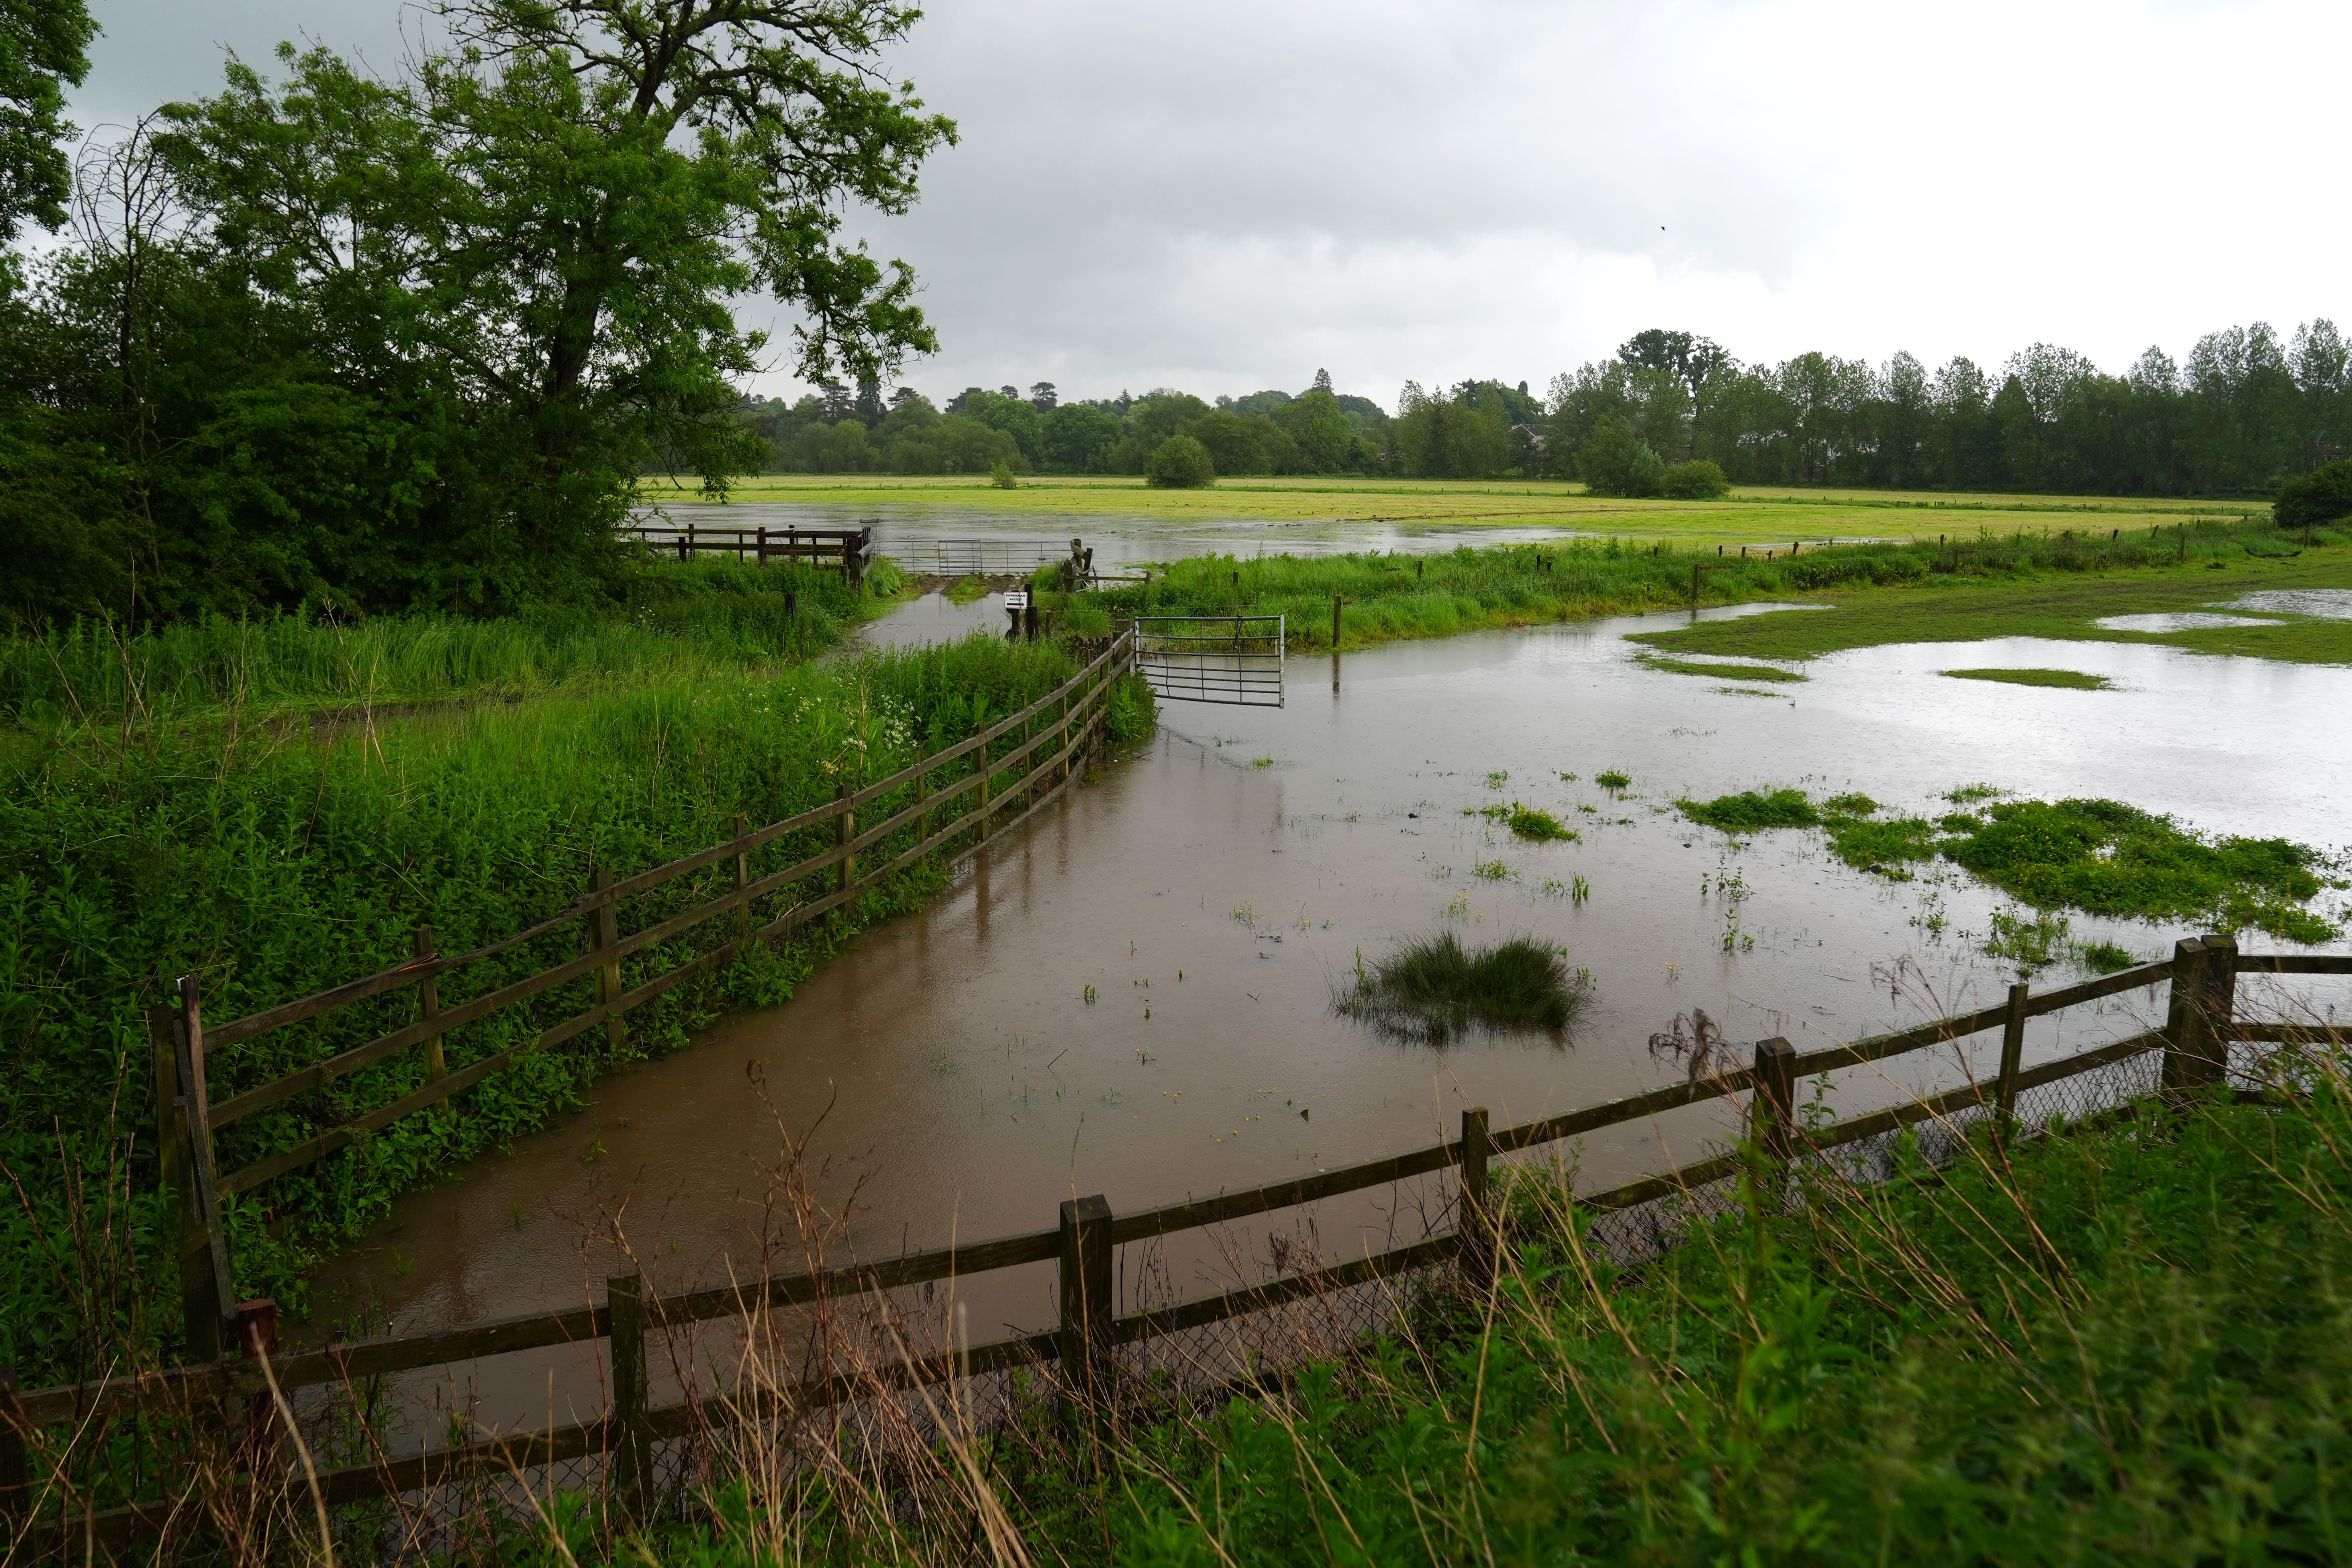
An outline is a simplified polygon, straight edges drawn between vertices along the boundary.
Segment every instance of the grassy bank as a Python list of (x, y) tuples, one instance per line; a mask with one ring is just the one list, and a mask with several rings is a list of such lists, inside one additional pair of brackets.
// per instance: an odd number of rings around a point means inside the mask
[[(1080, 611), (1111, 616), (1285, 614), (1294, 648), (1331, 649), (1333, 599), (1342, 599), (1340, 648), (1474, 629), (1689, 606), (1696, 567), (1704, 606), (1826, 596), (1843, 606), (1858, 604), (1890, 637), (1905, 624), (1967, 615), (1948, 607), (2063, 602), (2066, 626), (2143, 606), (2165, 608), (2264, 589), (2352, 584), (2352, 555), (2336, 542), (2293, 558), (2265, 519), (2155, 531), (2016, 531), (1946, 543), (1842, 545), (1742, 560), (1734, 548), (1689, 550), (1615, 541), (1454, 551), (1434, 555), (1202, 556), (1174, 562), (1148, 584), (1114, 586), (1081, 595)], [(1645, 638), (1675, 650), (1789, 658), (1771, 636), (1749, 647), (1748, 627), (1834, 618), (1808, 612), (1729, 620)], [(2295, 623), (2242, 629), (2241, 643), (2210, 651), (2293, 648), (2335, 656), (2352, 623)], [(1790, 626), (1780, 637), (1824, 635)]]
[[(768, 823), (831, 799), (838, 781), (887, 774), (1052, 689), (1077, 668), (1060, 647), (978, 638), (952, 647), (806, 663), (824, 595), (793, 624), (761, 623), (769, 609), (702, 608), (669, 632), (625, 615), (613, 626), (453, 626), (444, 623), (183, 628), (115, 648), (120, 668), (173, 676), (20, 697), (0, 788), (0, 1030), (16, 1069), (0, 1081), (0, 1161), (24, 1197), (0, 1206), (0, 1354), (30, 1383), (74, 1374), (97, 1343), (164, 1344), (177, 1333), (169, 1269), (160, 1258), (144, 1008), (184, 972), (202, 978), (207, 1017), (222, 1021), (383, 968), (410, 956), (415, 928), (431, 926), (442, 952), (464, 952), (540, 921), (574, 900), (594, 865), (622, 876), (731, 837), (736, 814)], [(395, 1194), (541, 1124), (616, 1063), (667, 1050), (725, 1009), (781, 1002), (822, 955), (858, 927), (915, 905), (943, 885), (943, 868), (926, 862), (776, 952), (667, 994), (630, 1017), (627, 1041), (612, 1047), (600, 1032), (529, 1058), (457, 1100), (451, 1114), (411, 1117), (329, 1161), (273, 1183), (230, 1205), (241, 1294), (272, 1294), (299, 1310), (301, 1271), (318, 1248), (353, 1234)], [(223, 1169), (242, 1165), (421, 1087), (425, 1064), (411, 1051), (233, 1126), (219, 1140)], [(217, 1054), (210, 1066), (215, 1100), (408, 1021), (406, 995)], [(585, 1004), (573, 985), (449, 1037), (451, 1068), (506, 1047)], [(537, 691), (536, 700), (446, 703), (340, 724), (249, 721), (259, 709), (308, 712), (392, 689), (413, 700)], [(467, 970), (445, 1006), (574, 955), (578, 931), (569, 929)], [(625, 915), (625, 931), (712, 895), (709, 878), (688, 878)], [(1132, 737), (1151, 724), (1149, 694), (1122, 689), (1114, 727)], [(762, 851), (754, 877), (821, 847), (805, 834)], [(48, 650), (60, 671), (94, 644), (74, 633)], [(677, 963), (691, 937), (646, 955), (647, 973)], [(18, 646), (11, 668), (38, 673), (42, 648)]]
[[(1522, 526), (1541, 536), (1573, 532), (1642, 540), (1783, 547), (1793, 540), (1953, 538), (2033, 526), (2141, 529), (2191, 519), (2241, 519), (2267, 513), (2260, 501), (1741, 487), (1713, 501), (1632, 500), (1588, 495), (1580, 484), (1551, 480), (1427, 480), (1316, 476), (1223, 479), (1208, 489), (1152, 489), (1139, 478), (1099, 476), (1023, 478), (1014, 490), (995, 489), (984, 476), (761, 476), (732, 487), (733, 500), (855, 508), (954, 509), (967, 515), (975, 510), (1049, 536), (1087, 531), (1087, 518), (1184, 526), (1227, 520), (1304, 525)], [(694, 500), (691, 484), (670, 493), (656, 489), (648, 496), (669, 505)]]

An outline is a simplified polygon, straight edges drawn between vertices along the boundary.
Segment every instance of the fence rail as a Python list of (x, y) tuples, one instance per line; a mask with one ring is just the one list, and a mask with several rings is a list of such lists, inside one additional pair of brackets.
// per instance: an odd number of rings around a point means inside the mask
[[(2327, 1032), (2236, 1018), (2237, 974), (2352, 974), (2352, 955), (2240, 955), (2230, 937), (2184, 939), (2170, 960), (2036, 995), (2019, 984), (2002, 1005), (1801, 1055), (1780, 1039), (1759, 1041), (1750, 1065), (1491, 1132), (1483, 1108), (1464, 1111), (1459, 1139), (1307, 1178), (1115, 1216), (1101, 1196), (1065, 1202), (1057, 1227), (816, 1271), (793, 1271), (743, 1284), (650, 1296), (635, 1274), (613, 1278), (604, 1304), (512, 1317), (443, 1331), (353, 1342), (269, 1360), (238, 1359), (18, 1394), (0, 1433), (0, 1475), (23, 1475), (27, 1436), (135, 1410), (188, 1408), (286, 1390), (354, 1382), (520, 1351), (604, 1342), (614, 1392), (604, 1417), (321, 1471), (317, 1480), (331, 1503), (412, 1492), (457, 1476), (610, 1455), (615, 1484), (642, 1486), (649, 1445), (680, 1436), (741, 1401), (724, 1393), (651, 1406), (643, 1391), (646, 1336), (679, 1327), (1052, 1262), (1059, 1271), (1059, 1326), (926, 1356), (904, 1355), (885, 1378), (898, 1387), (1055, 1363), (1063, 1393), (1098, 1397), (1118, 1385), (1116, 1350), (1451, 1264), (1477, 1284), (1496, 1264), (1498, 1217), (1489, 1197), (1493, 1159), (1741, 1093), (1751, 1145), (1776, 1161), (1817, 1157), (1902, 1130), (1969, 1112), (2016, 1125), (2019, 1095), (2160, 1051), (2162, 1090), (2212, 1089), (2224, 1084), (2232, 1044), (2325, 1037)], [(1306, 1269), (1192, 1301), (1121, 1314), (1112, 1303), (1113, 1248), (1445, 1171), (1457, 1178), (1453, 1229), (1334, 1267)], [(1998, 1076), (1817, 1128), (1799, 1125), (1796, 1089), (1801, 1079), (1947, 1044), (1997, 1027), (2003, 1032)], [(2167, 1026), (2026, 1068), (2020, 1059), (2027, 1018), (2159, 984), (2168, 986)], [(1731, 1152), (1577, 1199), (1602, 1215), (1628, 1213), (1736, 1176), (1748, 1155)], [(113, 1543), (159, 1525), (152, 1510), (134, 1505), (47, 1521), (51, 1529)], [(836, 1373), (761, 1392), (758, 1402), (780, 1411), (826, 1406), (852, 1398), (857, 1379)], [(254, 1016), (277, 1027), (318, 997)], [(617, 883), (562, 918), (609, 905)], [(1078, 681), (1108, 668), (1122, 640)]]
[(766, 526), (711, 527), (690, 521), (684, 524), (645, 520), (622, 531), (663, 552), (673, 551), (681, 563), (701, 553), (724, 553), (765, 565), (773, 561), (803, 561), (814, 565), (832, 564), (844, 570), (853, 581), (862, 576), (866, 560), (875, 552), (874, 531), (870, 524), (845, 530), (773, 528)]

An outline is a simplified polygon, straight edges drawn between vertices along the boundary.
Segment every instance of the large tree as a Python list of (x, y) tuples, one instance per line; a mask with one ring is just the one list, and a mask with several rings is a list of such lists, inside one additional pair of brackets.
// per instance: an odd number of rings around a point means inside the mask
[(884, 73), (881, 57), (919, 14), (885, 0), (449, 0), (439, 8), (450, 44), (394, 82), (366, 78), (329, 51), (280, 49), (284, 78), (275, 84), (234, 60), (226, 93), (169, 109), (163, 145), (209, 245), (258, 297), (311, 322), (310, 343), (335, 384), (429, 398), (467, 433), (466, 485), (477, 513), (460, 531), (465, 559), (532, 563), (596, 554), (646, 467), (700, 472), (715, 485), (760, 463), (730, 381), (764, 365), (764, 335), (738, 327), (728, 301), (762, 289), (797, 312), (795, 368), (805, 379), (877, 383), (936, 340), (915, 303), (912, 271), (840, 238), (852, 205), (897, 214), (915, 198), (919, 163), (955, 130)]
[(26, 217), (54, 231), (65, 222), (65, 203), (70, 192), (70, 169), (59, 143), (75, 131), (64, 119), (63, 87), (81, 84), (89, 68), (87, 47), (98, 30), (82, 0), (0, 0), (0, 245), (14, 237)]

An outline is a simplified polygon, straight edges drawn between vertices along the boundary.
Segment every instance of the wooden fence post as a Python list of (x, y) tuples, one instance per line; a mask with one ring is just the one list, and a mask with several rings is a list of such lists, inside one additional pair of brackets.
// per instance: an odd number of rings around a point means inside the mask
[(1342, 608), (1345, 601), (1339, 596), (1334, 595), (1332, 620), (1332, 646), (1335, 652), (1339, 649), (1342, 635)]
[(609, 1368), (613, 1385), (609, 1438), (612, 1459), (612, 1484), (627, 1516), (640, 1524), (651, 1519), (654, 1483), (646, 1316), (641, 1275), (630, 1274), (608, 1279)]
[[(2228, 1005), (2234, 994), (2234, 942), (2225, 937), (2187, 938), (2177, 942), (2170, 984), (2161, 1087), (2168, 1091), (2182, 1091), (2209, 1087), (2221, 1080), (2226, 1064), (2226, 1040), (2214, 1026), (2216, 1002)], [(2231, 963), (2227, 991), (2217, 996), (2209, 949), (2221, 943), (2224, 959)]]
[(757, 533), (757, 563), (763, 569), (769, 563), (768, 528), (763, 525), (759, 528)]
[(1756, 1043), (1752, 1073), (1753, 1088), (1749, 1110), (1750, 1136), (1769, 1168), (1766, 1178), (1775, 1194), (1786, 1194), (1786, 1167), (1795, 1152), (1793, 1049), (1785, 1038), (1774, 1037)]
[(2008, 1137), (2014, 1125), (2017, 1089), (2027, 1016), (2026, 1007), (2031, 985), (2021, 981), (2009, 987), (2007, 1011), (2004, 1020), (2000, 1067), (1996, 1086), (1996, 1126), (2000, 1136)]
[(1489, 1165), (1491, 1149), (1488, 1110), (1481, 1106), (1462, 1112), (1459, 1180), (1461, 1213), (1457, 1227), (1461, 1239), (1460, 1265), (1465, 1283), (1473, 1290), (1483, 1294), (1494, 1282), (1499, 1252), (1499, 1216), (1494, 1213), (1490, 1195)]
[[(436, 1032), (425, 1041), (428, 1084), (439, 1083), (446, 1076), (445, 1036)], [(417, 983), (421, 1018), (430, 1020), (438, 1016), (437, 975), (426, 973)], [(415, 956), (419, 963), (428, 962), (437, 956), (434, 934), (430, 926), (419, 926), (415, 932)], [(444, 1100), (443, 1105), (454, 1111), (450, 1102)]]
[[(589, 910), (589, 938), (593, 949), (599, 952), (608, 952), (617, 945), (617, 911), (614, 902), (609, 899)], [(621, 963), (615, 958), (595, 969), (597, 1003), (606, 1008), (617, 1008), (623, 992)], [(625, 1043), (625, 1020), (616, 1011), (606, 1017), (605, 1029), (608, 1046), (617, 1052)], [(614, 884), (610, 869), (597, 866), (591, 870), (590, 889), (593, 894), (605, 892)]]
[(930, 812), (928, 803), (930, 796), (929, 773), (928, 768), (919, 773), (916, 783), (918, 803), (923, 807), (919, 814), (919, 844), (928, 844), (930, 835)]
[(1066, 1396), (1083, 1407), (1098, 1430), (1104, 1426), (1110, 1390), (1109, 1371), (1110, 1329), (1113, 1314), (1113, 1280), (1112, 1215), (1106, 1197), (1099, 1194), (1060, 1203), (1059, 1308), (1059, 1347)]
[[(740, 956), (741, 950), (748, 947), (751, 929), (750, 901), (748, 900), (737, 906), (735, 925)], [(734, 857), (735, 884), (739, 893), (750, 885), (748, 851), (740, 850)], [(734, 816), (734, 837), (739, 844), (748, 836), (750, 829), (747, 816), (739, 813)]]
[[(837, 784), (837, 799), (842, 806), (837, 821), (837, 843), (845, 848), (856, 836), (856, 816), (849, 802), (854, 791), (845, 779)], [(855, 852), (845, 853), (839, 864), (838, 889), (845, 898), (853, 892), (855, 882)]]
[(177, 981), (179, 1005), (172, 1017), (176, 1072), (175, 1107), (184, 1144), (187, 1186), (182, 1201), (180, 1250), (184, 1319), (191, 1360), (203, 1363), (219, 1359), (234, 1339), (236, 1313), (232, 1267), (215, 1187), (199, 984), (192, 973)]
[(17, 1379), (13, 1366), (0, 1365), (0, 1542), (13, 1559), (30, 1512), (29, 1464), (17, 1395)]
[[(980, 841), (984, 842), (987, 837), (987, 823), (989, 812), (989, 742), (983, 740), (975, 752), (975, 766), (979, 776), (977, 835)], [(984, 730), (985, 722), (976, 727)]]
[(1057, 783), (1066, 783), (1070, 776), (1069, 750), (1069, 701), (1066, 685), (1058, 697), (1055, 750), (1059, 759), (1056, 774)]

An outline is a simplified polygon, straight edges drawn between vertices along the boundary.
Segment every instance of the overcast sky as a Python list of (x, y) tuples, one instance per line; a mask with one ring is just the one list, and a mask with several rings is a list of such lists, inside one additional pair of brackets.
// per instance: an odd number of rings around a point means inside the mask
[[(1205, 395), (1305, 387), (1316, 369), (1392, 408), (1401, 384), (1493, 376), (1534, 389), (1649, 325), (1705, 331), (1749, 362), (1816, 349), (1874, 362), (1906, 348), (1932, 365), (1960, 353), (1991, 364), (2035, 340), (2064, 344), (2119, 370), (2151, 342), (2182, 357), (2200, 333), (2233, 323), (2352, 318), (2352, 205), (2344, 200), (2344, 61), (2352, 56), (2352, 5), (2150, 0), (1975, 0), (1948, 6), (1870, 0), (1469, 0), (1452, 5), (1393, 0), (940, 0), (892, 63), (962, 135), (930, 163), (913, 214), (862, 225), (877, 251), (915, 264), (943, 348), (904, 378), (927, 394), (1050, 380), (1069, 398), (1172, 384)], [(86, 125), (215, 89), (225, 47), (262, 64), (275, 41), (299, 32), (395, 69), (404, 14), (396, 0), (91, 0), (106, 30), (76, 110)], [(746, 320), (777, 320), (771, 302), (751, 300)]]

